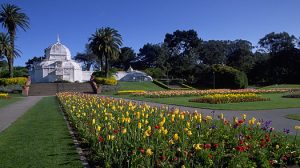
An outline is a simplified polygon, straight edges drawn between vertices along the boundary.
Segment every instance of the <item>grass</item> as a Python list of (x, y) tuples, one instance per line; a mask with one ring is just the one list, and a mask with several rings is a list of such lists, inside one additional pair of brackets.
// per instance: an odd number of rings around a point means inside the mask
[(287, 88), (296, 89), (300, 89), (300, 85), (298, 84), (279, 84), (277, 85), (272, 85), (260, 88), (261, 89), (267, 89), (282, 88)]
[(300, 114), (288, 114), (290, 115), (286, 115), (286, 118), (300, 121)]
[(218, 104), (198, 103), (194, 102), (190, 102), (188, 101), (189, 99), (198, 98), (198, 96), (184, 97), (179, 97), (159, 98), (155, 98), (137, 97), (129, 95), (114, 95), (112, 96), (118, 97), (132, 99), (151, 102), (174, 105), (186, 106), (200, 108), (214, 109), (225, 110), (256, 110), (273, 109), (294, 108), (299, 108), (300, 106), (299, 99), (284, 98), (280, 97), (284, 94), (280, 93), (275, 93), (273, 94), (264, 94), (263, 97), (272, 99), (270, 101), (248, 102), (236, 103)]
[(120, 87), (119, 90), (143, 90), (147, 91), (162, 90), (166, 90), (162, 88), (152, 82), (118, 82)]
[(11, 98), (7, 99), (0, 99), (0, 108), (4, 107), (8, 105), (16, 102), (22, 99), (23, 96), (20, 94), (9, 94)]
[(0, 134), (0, 167), (77, 167), (83, 167), (74, 146), (61, 112), (59, 108), (58, 103), (55, 97), (47, 97), (44, 98), (28, 111), (11, 126)]

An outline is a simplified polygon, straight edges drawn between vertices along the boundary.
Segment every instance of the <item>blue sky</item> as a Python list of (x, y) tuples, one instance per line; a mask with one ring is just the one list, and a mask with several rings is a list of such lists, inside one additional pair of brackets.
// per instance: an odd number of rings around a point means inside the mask
[[(20, 29), (17, 33), (17, 39), (16, 44), (22, 52), (21, 57), (16, 59), (15, 65), (23, 66), (26, 61), (34, 56), (42, 56), (45, 48), (57, 41), (56, 39), (58, 33), (62, 43), (66, 45), (71, 51), (72, 56), (84, 50), (84, 45), (88, 42), (88, 38), (95, 32), (96, 28), (104, 27), (108, 26), (117, 29), (122, 36), (124, 46), (132, 47), (137, 52), (145, 43), (158, 43), (163, 41), (166, 33), (171, 33), (178, 29), (183, 30), (193, 29), (198, 32), (198, 36), (204, 40), (228, 40), (243, 39), (251, 41), (255, 46), (259, 39), (268, 33), (285, 31), (298, 37), (300, 36), (300, 12), (299, 8), (300, 4), (300, 0), (194, 0), (0, 0), (0, 4), (7, 3), (17, 4), (30, 17), (30, 29), (24, 32)], [(5, 31), (1, 26), (0, 31)]]

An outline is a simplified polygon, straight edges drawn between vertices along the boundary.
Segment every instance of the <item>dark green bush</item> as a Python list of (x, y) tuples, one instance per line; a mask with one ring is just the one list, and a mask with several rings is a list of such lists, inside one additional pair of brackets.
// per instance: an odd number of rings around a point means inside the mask
[(145, 68), (145, 73), (146, 73), (151, 76), (151, 77), (156, 79), (160, 78), (164, 76), (164, 74), (163, 70), (162, 70), (159, 68), (147, 68), (146, 70)]
[(215, 87), (218, 88), (228, 88), (235, 89), (246, 88), (248, 85), (248, 80), (246, 74), (243, 72), (233, 68), (229, 66), (223, 65), (221, 65), (217, 64), (219, 65), (214, 65), (213, 64), (212, 69), (215, 74)]

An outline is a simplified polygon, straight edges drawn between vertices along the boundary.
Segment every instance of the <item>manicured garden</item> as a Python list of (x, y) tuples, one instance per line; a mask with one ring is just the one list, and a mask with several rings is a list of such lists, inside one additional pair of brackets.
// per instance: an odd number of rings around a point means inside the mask
[[(76, 151), (59, 107), (55, 97), (46, 97), (39, 102), (7, 129), (0, 133), (0, 167), (83, 167)], [(5, 103), (10, 100), (9, 98)], [(1, 98), (0, 101), (4, 101)]]
[[(188, 113), (173, 109), (151, 107), (144, 104), (135, 104), (129, 101), (113, 99), (106, 97), (99, 97), (91, 95), (72, 93), (59, 93), (58, 97), (63, 107), (69, 118), (83, 140), (89, 144), (91, 152), (89, 156), (93, 163), (100, 166), (125, 167), (171, 167), (175, 166), (196, 167), (200, 166), (205, 167), (283, 167), (289, 165), (299, 165), (300, 161), (299, 157), (300, 151), (300, 147), (295, 136), (292, 141), (288, 135), (289, 130), (285, 130), (283, 134), (278, 134), (274, 132), (269, 120), (261, 121), (254, 118), (249, 118), (245, 115), (235, 117), (232, 121), (228, 121), (224, 115), (214, 116), (204, 116), (199, 113)], [(300, 126), (295, 126), (296, 130), (300, 131)]]
[[(201, 103), (188, 101), (194, 99), (199, 99), (201, 94), (203, 95), (207, 94), (216, 93), (220, 93), (221, 90), (216, 90), (217, 92), (207, 90), (199, 91), (195, 90), (185, 91), (162, 91), (152, 92), (134, 93), (135, 95), (128, 94), (126, 95), (119, 95), (113, 94), (110, 96), (116, 97), (137, 100), (151, 102), (166, 104), (184, 106), (200, 108), (214, 109), (225, 110), (260, 110), (273, 109), (296, 108), (300, 107), (299, 98), (286, 98), (282, 97), (285, 93), (277, 93), (274, 91), (281, 91), (277, 90), (269, 90), (270, 93), (264, 94), (260, 94), (261, 98), (268, 99), (268, 101), (243, 102), (230, 103), (230, 102), (219, 104)], [(196, 93), (200, 96), (195, 96), (192, 94), (186, 94), (186, 92)], [(228, 90), (225, 92), (222, 88), (223, 92), (221, 93), (232, 93), (232, 91)], [(259, 93), (263, 93), (258, 90), (257, 91)], [(282, 90), (283, 92), (287, 90)], [(142, 96), (146, 94), (149, 95)]]

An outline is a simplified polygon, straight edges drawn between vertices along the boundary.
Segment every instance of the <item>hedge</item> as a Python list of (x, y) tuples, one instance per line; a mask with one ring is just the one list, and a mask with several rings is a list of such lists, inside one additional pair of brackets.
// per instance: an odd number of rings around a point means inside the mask
[(113, 77), (107, 78), (99, 77), (97, 77), (96, 76), (95, 81), (97, 84), (108, 85), (116, 85), (117, 84), (117, 80)]
[(215, 73), (215, 87), (218, 88), (224, 88), (237, 89), (246, 88), (248, 85), (248, 80), (246, 74), (243, 72), (233, 68), (229, 66), (223, 65), (219, 65), (219, 64), (217, 65), (213, 65), (213, 70)]
[(17, 77), (13, 78), (0, 78), (0, 85), (6, 86), (9, 85), (25, 85), (27, 78), (25, 77)]

